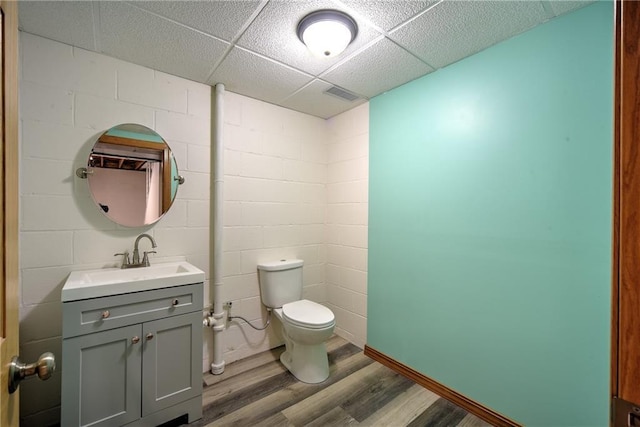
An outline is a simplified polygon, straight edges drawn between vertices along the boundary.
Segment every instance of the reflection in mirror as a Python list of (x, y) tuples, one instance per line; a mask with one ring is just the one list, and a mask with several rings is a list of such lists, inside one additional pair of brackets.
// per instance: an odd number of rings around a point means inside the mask
[(109, 218), (120, 225), (131, 227), (138, 227), (152, 224), (159, 220), (169, 209), (176, 195), (178, 182), (178, 172), (175, 160), (167, 143), (154, 131), (144, 126), (136, 124), (121, 124), (110, 129), (100, 136), (93, 148), (89, 157), (86, 174), (91, 195), (99, 209)]

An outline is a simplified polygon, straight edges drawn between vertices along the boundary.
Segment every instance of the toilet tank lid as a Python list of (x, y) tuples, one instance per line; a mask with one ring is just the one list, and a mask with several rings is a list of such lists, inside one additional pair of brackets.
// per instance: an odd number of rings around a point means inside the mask
[(257, 266), (259, 270), (270, 271), (278, 271), (291, 269), (303, 266), (304, 261), (299, 259), (282, 259), (278, 261), (268, 262), (261, 263)]

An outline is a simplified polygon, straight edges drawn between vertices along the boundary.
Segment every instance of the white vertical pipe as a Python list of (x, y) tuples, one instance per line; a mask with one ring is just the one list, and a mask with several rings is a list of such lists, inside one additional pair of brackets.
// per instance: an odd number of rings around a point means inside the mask
[(222, 268), (222, 250), (223, 218), (224, 156), (223, 132), (224, 122), (224, 84), (215, 84), (215, 102), (213, 107), (215, 111), (213, 145), (211, 152), (211, 163), (213, 170), (211, 177), (211, 188), (213, 192), (213, 200), (210, 212), (211, 217), (210, 238), (213, 243), (212, 248), (213, 294), (213, 312), (212, 316), (214, 320), (213, 328), (213, 361), (211, 365), (211, 374), (220, 374), (224, 372), (225, 363), (223, 359), (222, 333), (225, 327), (225, 315), (221, 293), (223, 281)]

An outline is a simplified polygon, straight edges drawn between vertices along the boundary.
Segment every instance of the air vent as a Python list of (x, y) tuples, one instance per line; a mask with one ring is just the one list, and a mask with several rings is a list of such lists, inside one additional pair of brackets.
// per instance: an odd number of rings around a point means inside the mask
[(359, 96), (347, 91), (335, 86), (333, 86), (323, 92), (325, 93), (334, 96), (346, 101), (352, 102), (359, 98)]

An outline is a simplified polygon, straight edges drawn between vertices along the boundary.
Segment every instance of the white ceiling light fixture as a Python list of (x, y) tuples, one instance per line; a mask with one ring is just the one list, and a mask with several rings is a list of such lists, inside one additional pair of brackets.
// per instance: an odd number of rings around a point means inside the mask
[(338, 56), (355, 38), (358, 30), (356, 22), (348, 15), (340, 11), (334, 10), (320, 10), (311, 13), (304, 17), (299, 23), (297, 29), (297, 34), (299, 38), (315, 56), (324, 58)]

